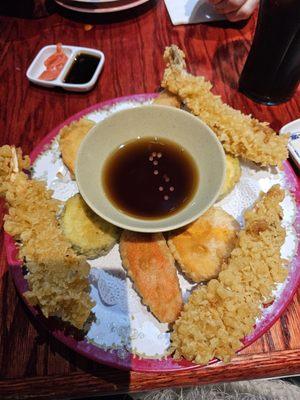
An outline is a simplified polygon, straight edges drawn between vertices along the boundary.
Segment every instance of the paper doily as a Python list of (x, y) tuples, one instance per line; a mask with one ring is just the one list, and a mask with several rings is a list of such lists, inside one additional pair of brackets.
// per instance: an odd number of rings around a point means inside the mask
[[(91, 297), (97, 303), (93, 309), (96, 318), (86, 335), (87, 339), (97, 346), (106, 349), (119, 349), (122, 357), (121, 351), (127, 351), (148, 358), (160, 358), (167, 355), (170, 341), (169, 325), (160, 323), (147, 309), (142, 303), (122, 265), (117, 244), (113, 249), (106, 256), (90, 261), (91, 269), (90, 275)], [(285, 243), (282, 247), (282, 257), (291, 261), (295, 254), (297, 246), (297, 236), (293, 225), (296, 213), (295, 202), (286, 185), (284, 174), (273, 168), (261, 169), (251, 163), (242, 163), (242, 172), (241, 179), (232, 192), (217, 204), (234, 217), (243, 226), (243, 214), (246, 209), (252, 206), (257, 199), (261, 191), (265, 192), (273, 185), (278, 183), (286, 189), (286, 195), (282, 204), (284, 215), (282, 224), (286, 228), (287, 234)], [(68, 170), (64, 165), (60, 156), (57, 137), (45, 152), (37, 158), (33, 166), (33, 178), (46, 180), (48, 188), (54, 191), (53, 197), (65, 201), (79, 191), (76, 182), (72, 181)], [(151, 100), (141, 101), (124, 101), (91, 113), (85, 117), (97, 123), (109, 115), (120, 110), (151, 103)], [(185, 302), (188, 298), (193, 285), (191, 285), (178, 270), (179, 280)], [(275, 294), (275, 301), (272, 306), (264, 310), (262, 320), (267, 314), (272, 312), (286, 283), (277, 286)], [(290, 268), (296, 267), (290, 264)]]

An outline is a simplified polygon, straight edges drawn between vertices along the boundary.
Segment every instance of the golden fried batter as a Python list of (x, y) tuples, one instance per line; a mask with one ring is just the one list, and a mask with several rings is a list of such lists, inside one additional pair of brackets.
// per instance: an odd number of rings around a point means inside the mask
[(117, 241), (119, 236), (119, 229), (101, 218), (90, 209), (83, 199), (80, 194), (76, 194), (76, 195), (67, 200), (61, 219), (61, 224), (63, 232), (72, 245), (75, 251), (91, 259), (96, 258), (107, 253)]
[(181, 103), (177, 96), (173, 94), (166, 90), (164, 90), (154, 99), (153, 104), (170, 106), (171, 107), (180, 108), (181, 104)]
[(5, 194), (7, 190), (7, 185), (11, 184), (12, 175), (16, 173), (20, 170), (25, 170), (29, 169), (30, 165), (30, 160), (28, 156), (23, 156), (21, 148), (16, 148), (13, 146), (5, 145), (0, 148), (0, 196)]
[(237, 157), (241, 157), (247, 160), (251, 160), (264, 166), (271, 165), (281, 165), (288, 155), (287, 147), (288, 135), (278, 135), (264, 122), (260, 122), (249, 115), (245, 115), (240, 112), (223, 103), (220, 97), (215, 95), (211, 92), (212, 84), (200, 76), (194, 76), (186, 72), (185, 55), (177, 46), (173, 45), (166, 48), (164, 55), (164, 59), (167, 65), (162, 82), (162, 86), (170, 92), (177, 96), (189, 109), (193, 114), (200, 117), (216, 134), (223, 146), (225, 151)]
[[(26, 259), (26, 263), (29, 273), (26, 277), (30, 290), (25, 294), (30, 304), (39, 306), (45, 316), (56, 316), (82, 330), (90, 314), (93, 304), (89, 295), (90, 291), (88, 277), (90, 268), (84, 257), (77, 256), (64, 236), (60, 228), (56, 216), (59, 210), (60, 202), (52, 198), (52, 192), (46, 189), (45, 184), (41, 181), (30, 180), (26, 174), (17, 170), (12, 151), (9, 157), (7, 146), (0, 148), (0, 185), (8, 206), (8, 213), (5, 217), (4, 229), (9, 234), (21, 242), (19, 256)], [(20, 164), (27, 167), (27, 159), (23, 159), (21, 151), (17, 150), (18, 159), (23, 160)]]
[(223, 261), (228, 258), (236, 243), (239, 225), (233, 217), (220, 208), (212, 207), (193, 223), (181, 229), (171, 232), (168, 243), (174, 257), (186, 275), (195, 282), (205, 281), (217, 277), (220, 271)]
[(223, 266), (218, 279), (211, 280), (207, 286), (201, 286), (194, 290), (188, 301), (185, 305), (180, 317), (175, 323), (171, 339), (176, 358), (184, 357), (197, 363), (204, 364), (215, 357), (225, 361), (229, 360), (242, 345), (241, 340), (252, 331), (256, 319), (261, 315), (263, 302), (268, 302), (274, 297), (272, 292), (278, 282), (283, 282), (287, 274), (280, 252), (285, 239), (285, 231), (281, 225), (282, 211), (280, 204), (284, 197), (284, 191), (277, 185), (270, 189), (268, 193), (262, 195), (253, 208), (245, 213), (245, 229), (240, 231), (236, 248), (232, 252), (230, 258)]
[(162, 234), (144, 234), (127, 231), (122, 232), (120, 244), (120, 252), (123, 264), (132, 280), (145, 305), (149, 306), (150, 310), (160, 322), (171, 323), (175, 321), (178, 317), (182, 307), (182, 298), (176, 269), (174, 264), (174, 260), (168, 248), (165, 240)]
[(91, 121), (84, 118), (73, 122), (69, 125), (62, 128), (59, 133), (60, 137), (59, 141), (59, 145), (61, 152), (63, 161), (70, 171), (72, 177), (76, 176), (75, 175), (75, 162), (77, 157), (77, 153), (81, 143), (84, 138), (90, 130), (95, 124)]
[(226, 154), (226, 174), (224, 183), (219, 195), (218, 200), (220, 200), (230, 193), (238, 182), (240, 178), (241, 174), (241, 170), (240, 165), (238, 158), (236, 158), (228, 154)]

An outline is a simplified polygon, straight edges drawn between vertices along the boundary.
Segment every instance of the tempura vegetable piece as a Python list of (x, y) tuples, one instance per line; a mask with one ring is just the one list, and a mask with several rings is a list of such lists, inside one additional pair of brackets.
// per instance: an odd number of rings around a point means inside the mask
[(153, 104), (170, 106), (171, 107), (180, 108), (181, 104), (180, 99), (179, 101), (178, 97), (166, 90), (165, 90), (161, 92), (160, 92), (158, 96), (154, 99)]
[(220, 271), (222, 263), (228, 258), (236, 243), (237, 239), (237, 234), (240, 227), (237, 221), (229, 214), (220, 208), (216, 207), (212, 207), (194, 222), (188, 226), (175, 231), (171, 232), (168, 242), (169, 247), (174, 257), (183, 271), (192, 281), (197, 282), (206, 281), (217, 277)]
[(77, 156), (78, 151), (81, 143), (84, 138), (90, 130), (95, 124), (91, 121), (82, 117), (80, 120), (73, 122), (69, 125), (62, 128), (59, 133), (60, 137), (59, 141), (59, 145), (61, 152), (63, 161), (68, 168), (73, 178), (75, 175), (75, 163)]
[(223, 198), (231, 192), (240, 179), (241, 173), (241, 169), (239, 161), (239, 159), (232, 156), (228, 154), (226, 154), (226, 171), (225, 180), (219, 195), (218, 200), (222, 199)]
[(83, 199), (80, 194), (76, 194), (76, 195), (67, 200), (61, 219), (61, 224), (65, 237), (69, 240), (76, 252), (85, 256), (88, 258), (96, 258), (107, 253), (117, 241), (119, 237), (119, 229), (101, 218), (90, 209)]
[(182, 298), (175, 263), (170, 251), (162, 234), (144, 234), (127, 231), (123, 231), (120, 242), (120, 252), (124, 268), (127, 270), (128, 274), (132, 280), (137, 291), (142, 298), (143, 303), (149, 307), (151, 311), (160, 322), (170, 323), (176, 321), (182, 308)]
[(242, 345), (241, 340), (252, 331), (255, 321), (261, 314), (261, 304), (270, 301), (273, 297), (273, 290), (278, 282), (282, 282), (287, 275), (287, 271), (281, 258), (280, 251), (285, 239), (285, 230), (281, 227), (282, 211), (280, 204), (284, 197), (284, 191), (277, 185), (271, 188), (267, 193), (262, 195), (253, 208), (245, 213), (245, 229), (240, 231), (236, 248), (232, 252), (228, 262), (224, 264), (218, 279), (211, 280), (207, 286), (201, 286), (194, 290), (188, 301), (185, 305), (180, 317), (175, 323), (171, 339), (176, 358), (184, 357), (197, 363), (204, 364), (215, 357), (227, 362)]
[(165, 49), (164, 57), (167, 67), (164, 73), (162, 84), (163, 87), (178, 97), (188, 108), (193, 114), (200, 117), (216, 134), (223, 146), (225, 151), (237, 157), (253, 161), (263, 166), (272, 165), (281, 166), (283, 161), (288, 157), (287, 145), (288, 135), (278, 135), (270, 128), (266, 122), (260, 122), (249, 115), (244, 115), (238, 110), (233, 109), (222, 101), (220, 96), (215, 95), (211, 92), (212, 84), (200, 76), (194, 76), (186, 72), (185, 55), (177, 46), (173, 45)]
[[(0, 155), (5, 152), (5, 156), (0, 157), (0, 165), (2, 194), (5, 198), (8, 208), (8, 213), (4, 218), (4, 230), (16, 239), (21, 241), (19, 252), (19, 257), (25, 259), (29, 272), (26, 276), (30, 290), (25, 294), (30, 304), (39, 306), (45, 316), (56, 316), (80, 329), (84, 328), (85, 323), (89, 316), (93, 305), (89, 295), (89, 285), (88, 276), (90, 268), (84, 257), (77, 256), (68, 241), (64, 236), (60, 228), (56, 216), (59, 210), (60, 202), (52, 198), (52, 192), (46, 189), (44, 182), (40, 181), (30, 180), (25, 173), (19, 172), (12, 152), (9, 158), (7, 146), (0, 148)], [(19, 164), (27, 166), (27, 159), (22, 159), (22, 152), (18, 150), (19, 159), (24, 161)]]

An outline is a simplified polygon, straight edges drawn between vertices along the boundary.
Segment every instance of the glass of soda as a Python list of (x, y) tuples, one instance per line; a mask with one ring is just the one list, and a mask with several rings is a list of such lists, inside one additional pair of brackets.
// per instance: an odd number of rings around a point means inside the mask
[(289, 100), (293, 95), (297, 88), (300, 78), (300, 0), (261, 0), (260, 5), (256, 29), (252, 45), (241, 75), (239, 82), (239, 90), (254, 101), (269, 105), (275, 105)]

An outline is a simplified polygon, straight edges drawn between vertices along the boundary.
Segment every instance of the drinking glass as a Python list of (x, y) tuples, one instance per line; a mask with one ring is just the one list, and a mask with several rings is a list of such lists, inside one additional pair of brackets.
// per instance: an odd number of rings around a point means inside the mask
[(300, 0), (261, 0), (260, 5), (256, 29), (252, 45), (241, 75), (239, 82), (239, 90), (254, 101), (269, 105), (273, 105), (287, 101), (292, 97), (297, 88), (300, 78)]

